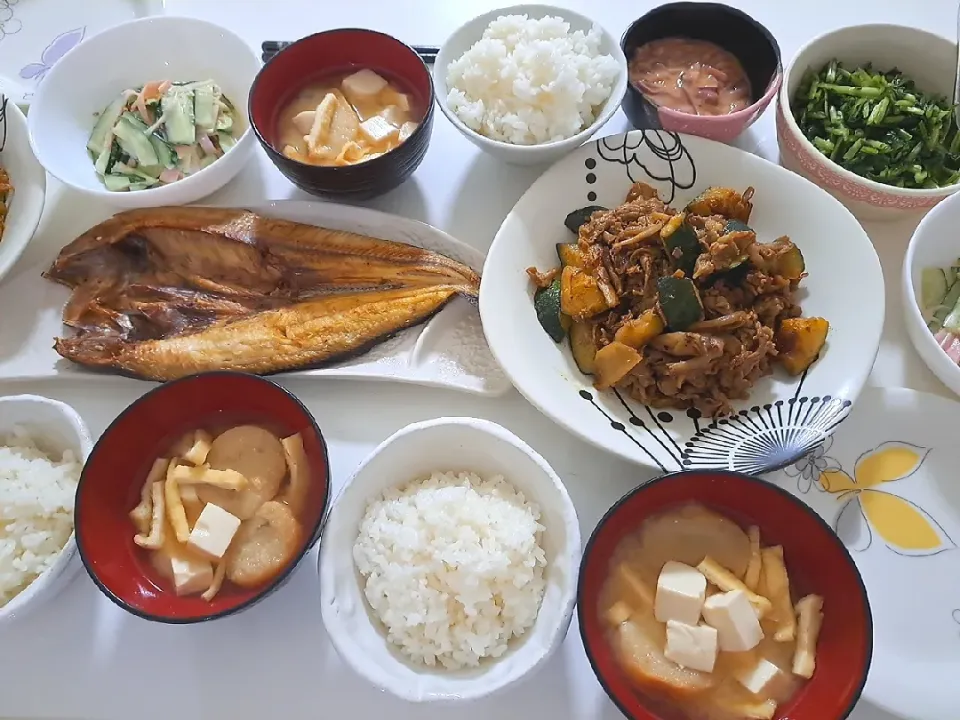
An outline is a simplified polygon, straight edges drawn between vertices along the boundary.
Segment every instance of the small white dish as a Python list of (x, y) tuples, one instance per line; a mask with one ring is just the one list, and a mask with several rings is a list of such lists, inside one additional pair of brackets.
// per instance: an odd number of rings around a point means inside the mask
[(960, 367), (950, 359), (934, 338), (922, 314), (920, 303), (921, 291), (921, 278), (925, 267), (948, 268), (955, 264), (960, 256), (960, 242), (955, 234), (960, 218), (960, 195), (954, 195), (936, 207), (924, 217), (912, 235), (904, 259), (901, 280), (901, 288), (905, 322), (908, 334), (918, 354), (940, 381), (955, 393), (960, 395)]
[[(410, 702), (467, 702), (502, 691), (536, 670), (560, 646), (568, 630), (574, 606), (581, 547), (580, 531), (575, 508), (561, 481), (542, 457), (509, 431), (489, 421), (469, 418), (440, 418), (407, 426), (383, 442), (360, 466), (334, 504), (322, 536), (319, 563), (322, 618), (335, 649), (345, 662), (376, 686)], [(483, 476), (500, 474), (530, 501), (539, 504), (544, 531), (542, 545), (547, 557), (546, 588), (537, 620), (505, 655), (474, 670), (450, 671), (429, 669), (401, 659), (368, 607), (352, 556), (360, 522), (370, 501), (385, 489), (429, 476), (432, 471), (472, 471)]]
[[(538, 4), (525, 4), (497, 9), (477, 16), (460, 27), (449, 36), (440, 49), (434, 63), (434, 82), (436, 98), (441, 111), (460, 133), (482, 150), (507, 163), (519, 165), (544, 164), (554, 162), (584, 143), (610, 119), (620, 106), (627, 88), (628, 76), (626, 60), (617, 38), (586, 16), (564, 8)], [(447, 68), (479, 40), (489, 24), (498, 17), (508, 15), (526, 15), (531, 18), (560, 17), (569, 23), (572, 31), (588, 31), (596, 24), (602, 32), (601, 52), (611, 55), (622, 67), (610, 95), (591, 125), (568, 139), (536, 145), (516, 145), (488, 138), (467, 127), (448, 106)]]
[(841, 167), (826, 157), (803, 135), (790, 109), (790, 102), (807, 70), (817, 70), (834, 58), (853, 66), (870, 63), (878, 70), (898, 69), (914, 80), (922, 91), (952, 97), (956, 72), (957, 42), (917, 28), (888, 24), (869, 24), (840, 28), (813, 38), (801, 48), (787, 66), (778, 96), (776, 117), (777, 137), (783, 166), (818, 184), (839, 199), (857, 216), (865, 219), (890, 220), (908, 213), (925, 211), (960, 189), (960, 184), (934, 189), (910, 189), (893, 187), (861, 177)]
[[(67, 405), (58, 401), (34, 395), (0, 396), (0, 436), (9, 435), (15, 427), (24, 428), (43, 450), (58, 457), (66, 450), (71, 450), (81, 463), (86, 460), (93, 447), (93, 442), (87, 427), (77, 412)], [(52, 566), (45, 571), (4, 606), (0, 607), (0, 623), (21, 617), (55, 595), (79, 569), (80, 563), (74, 561), (77, 551), (74, 535), (72, 534)]]
[(898, 716), (928, 720), (955, 720), (957, 716), (957, 679), (960, 675), (960, 485), (955, 478), (960, 455), (956, 438), (956, 422), (960, 414), (960, 403), (934, 395), (905, 389), (867, 388), (833, 438), (782, 472), (767, 478), (804, 500), (833, 527), (850, 552), (866, 586), (873, 618), (873, 658), (863, 698)]
[[(653, 130), (637, 131), (589, 142), (553, 166), (537, 179), (506, 217), (492, 243), (485, 262), (479, 302), (483, 326), (491, 352), (519, 391), (546, 416), (597, 447), (661, 472), (704, 469), (722, 469), (757, 474), (787, 465), (823, 441), (846, 416), (868, 377), (877, 354), (884, 317), (885, 293), (881, 266), (870, 239), (850, 212), (831, 196), (799, 176), (740, 149), (698, 137)], [(806, 317), (824, 317), (831, 323), (826, 347), (820, 358), (801, 376), (791, 377), (781, 370), (758, 380), (746, 400), (734, 402), (736, 413), (723, 418), (702, 417), (698, 411), (644, 406), (617, 390), (596, 391), (590, 378), (578, 370), (566, 341), (556, 344), (543, 330), (534, 311), (532, 285), (525, 269), (532, 266), (545, 270), (558, 266), (556, 244), (576, 240), (563, 223), (567, 213), (591, 204), (612, 208), (622, 204), (631, 184), (640, 181), (653, 185), (667, 204), (679, 209), (707, 187), (755, 188), (750, 224), (764, 243), (787, 234), (804, 254), (807, 275), (797, 296)], [(858, 269), (855, 290), (846, 278), (850, 268)]]
[[(31, 147), (40, 163), (52, 175), (72, 188), (115, 207), (128, 208), (189, 204), (211, 194), (233, 179), (250, 157), (255, 141), (247, 122), (245, 109), (249, 90), (262, 62), (242, 38), (212, 23), (191, 18), (160, 16), (131, 21), (111, 28), (72, 48), (48, 73), (33, 98), (28, 120)], [(134, 192), (110, 192), (104, 186), (85, 147), (98, 114), (126, 88), (141, 86), (149, 81), (164, 79), (184, 81), (214, 79), (223, 89), (225, 96), (234, 104), (244, 129), (235, 146), (206, 168), (176, 182)], [(117, 48), (138, 48), (118, 62)], [(175, 49), (163, 40), (175, 38)]]
[(14, 189), (9, 204), (5, 227), (0, 239), (0, 280), (10, 271), (27, 246), (36, 231), (42, 215), (45, 199), (45, 172), (32, 153), (28, 140), (27, 121), (20, 109), (8, 97), (0, 95), (0, 164), (8, 173)]

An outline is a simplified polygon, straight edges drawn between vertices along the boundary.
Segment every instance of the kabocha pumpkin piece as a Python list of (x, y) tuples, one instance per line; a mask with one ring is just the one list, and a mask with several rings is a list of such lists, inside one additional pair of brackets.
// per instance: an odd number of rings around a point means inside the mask
[(813, 364), (824, 347), (829, 328), (829, 322), (820, 316), (811, 318), (790, 318), (783, 321), (775, 337), (775, 342), (778, 352), (778, 359), (788, 373), (795, 376), (801, 374)]
[(670, 219), (660, 232), (661, 239), (674, 267), (692, 276), (697, 259), (703, 251), (696, 230), (686, 220), (686, 214), (682, 213)]
[(572, 355), (579, 370), (586, 375), (592, 375), (595, 370), (595, 361), (597, 350), (591, 325), (584, 321), (574, 321), (571, 326), (569, 336)]
[(583, 320), (591, 317), (607, 309), (608, 305), (596, 279), (586, 272), (572, 266), (568, 266), (563, 269), (561, 277), (561, 289), (560, 296), (562, 312), (576, 320)]
[(687, 205), (686, 209), (689, 213), (702, 216), (720, 215), (726, 218), (738, 220), (744, 223), (748, 223), (752, 210), (752, 198), (754, 191), (752, 187), (748, 187), (742, 194), (731, 188), (709, 187)]
[(658, 307), (667, 327), (673, 331), (684, 331), (691, 325), (702, 320), (704, 316), (704, 309), (698, 292), (693, 282), (684, 276), (675, 276), (660, 277), (657, 282), (658, 296)]
[(578, 234), (580, 227), (588, 222), (594, 213), (600, 211), (606, 211), (607, 208), (597, 205), (589, 205), (582, 208), (572, 211), (565, 217), (564, 224), (573, 234)]
[(653, 309), (643, 312), (639, 318), (629, 320), (622, 325), (615, 334), (615, 340), (635, 349), (640, 349), (655, 337), (664, 331), (665, 327), (662, 317)]
[(622, 343), (614, 341), (597, 351), (594, 362), (595, 370), (595, 388), (600, 389), (608, 389), (616, 384), (641, 362), (642, 357), (637, 350)]
[(556, 277), (549, 287), (538, 289), (534, 296), (534, 308), (539, 322), (544, 330), (557, 344), (564, 338), (570, 325), (571, 320), (569, 316), (561, 312), (561, 279)]
[(578, 268), (583, 268), (585, 264), (583, 253), (578, 244), (574, 243), (556, 243), (556, 251), (562, 267), (571, 266)]

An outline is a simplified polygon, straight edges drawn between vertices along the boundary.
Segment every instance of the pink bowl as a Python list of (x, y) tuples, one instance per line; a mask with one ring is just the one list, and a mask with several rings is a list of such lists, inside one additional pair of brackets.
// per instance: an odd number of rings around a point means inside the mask
[(744, 12), (720, 3), (678, 2), (659, 6), (642, 16), (627, 29), (620, 43), (628, 62), (637, 48), (650, 41), (677, 35), (711, 42), (729, 51), (740, 60), (756, 93), (762, 88), (764, 92), (754, 103), (740, 111), (720, 116), (698, 116), (659, 106), (650, 100), (633, 83), (629, 82), (622, 106), (633, 126), (639, 129), (661, 129), (674, 132), (696, 135), (723, 142), (731, 142), (757, 120), (780, 89), (782, 78), (780, 49), (776, 40), (766, 28)]
[(905, 189), (882, 184), (859, 176), (841, 167), (822, 154), (802, 133), (790, 110), (790, 102), (807, 70), (821, 67), (834, 58), (851, 65), (871, 64), (883, 70), (896, 67), (915, 80), (922, 91), (952, 96), (957, 47), (955, 43), (925, 31), (903, 26), (877, 24), (847, 27), (821, 35), (804, 45), (787, 67), (778, 97), (776, 118), (777, 138), (783, 166), (805, 177), (834, 195), (859, 217), (871, 219), (888, 219), (905, 213), (926, 211), (959, 189), (960, 185), (929, 189)]

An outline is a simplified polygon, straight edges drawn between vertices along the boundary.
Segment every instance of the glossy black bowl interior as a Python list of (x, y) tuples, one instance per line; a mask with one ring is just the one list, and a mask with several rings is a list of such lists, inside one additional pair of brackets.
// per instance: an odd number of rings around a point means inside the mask
[[(424, 63), (413, 49), (389, 35), (365, 29), (339, 29), (319, 33), (303, 38), (277, 53), (259, 72), (251, 88), (248, 106), (250, 123), (262, 147), (276, 167), (294, 184), (310, 194), (332, 198), (364, 199), (382, 194), (396, 187), (412, 175), (426, 154), (432, 130), (435, 99), (432, 77)], [(306, 84), (323, 77), (365, 68), (372, 70), (393, 82), (414, 98), (415, 106), (424, 110), (418, 127), (407, 140), (391, 151), (379, 157), (353, 165), (334, 167), (310, 165), (286, 157), (279, 151), (277, 124), (280, 111)]]
[[(781, 57), (779, 45), (769, 30), (744, 12), (720, 3), (678, 2), (659, 6), (642, 16), (627, 28), (621, 40), (621, 47), (629, 64), (637, 48), (651, 41), (672, 37), (683, 37), (712, 42), (736, 56), (747, 73), (753, 92), (752, 102), (758, 101), (781, 73)], [(623, 103), (624, 112), (637, 128), (660, 127), (657, 108), (632, 82), (628, 82), (627, 90)]]

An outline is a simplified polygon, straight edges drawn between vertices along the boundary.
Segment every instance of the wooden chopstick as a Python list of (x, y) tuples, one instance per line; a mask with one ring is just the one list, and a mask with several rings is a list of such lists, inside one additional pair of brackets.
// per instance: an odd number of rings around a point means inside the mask
[[(261, 47), (262, 51), (262, 60), (265, 64), (275, 55), (282, 50), (292, 44), (292, 42), (286, 41), (275, 41), (269, 40), (263, 42)], [(430, 64), (434, 62), (439, 51), (438, 47), (431, 46), (413, 45), (412, 48), (420, 57), (425, 63)]]

